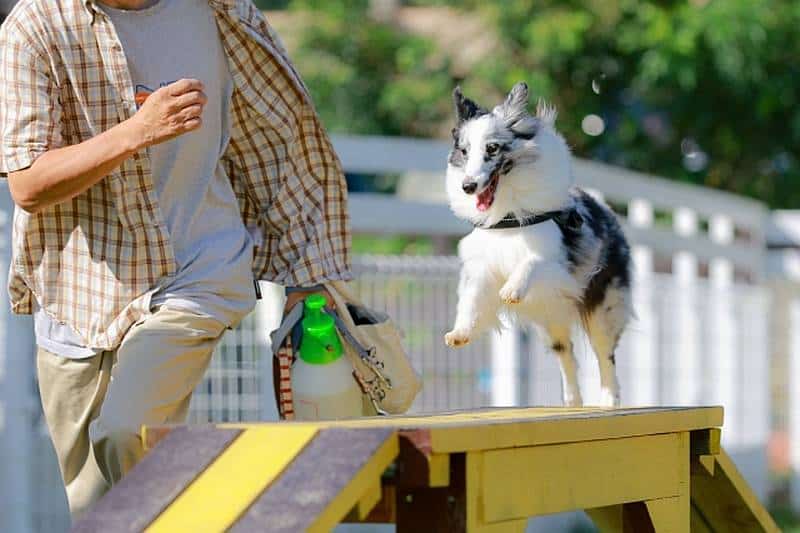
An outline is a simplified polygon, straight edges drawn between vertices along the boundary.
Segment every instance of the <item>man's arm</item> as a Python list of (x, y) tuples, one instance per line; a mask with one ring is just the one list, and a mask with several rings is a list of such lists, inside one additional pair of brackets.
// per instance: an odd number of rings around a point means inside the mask
[(151, 94), (136, 114), (129, 119), (106, 131), (80, 144), (50, 150), (38, 157), (31, 166), (23, 170), (9, 173), (8, 177), (9, 189), (16, 204), (26, 211), (34, 213), (51, 206), (71, 199), (85, 191), (108, 175), (136, 152), (146, 147), (158, 144), (199, 128), (202, 123), (201, 114), (206, 101), (202, 84), (197, 80), (184, 79), (162, 88)]

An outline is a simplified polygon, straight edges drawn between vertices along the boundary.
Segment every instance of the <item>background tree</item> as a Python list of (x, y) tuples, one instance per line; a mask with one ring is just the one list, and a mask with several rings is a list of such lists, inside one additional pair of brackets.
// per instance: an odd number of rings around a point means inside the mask
[[(290, 0), (287, 6), (296, 13), (309, 13), (299, 26), (294, 56), (330, 129), (341, 131), (425, 136), (444, 135), (450, 112), (449, 92), (460, 81), (466, 92), (489, 105), (497, 101), (514, 82), (526, 79), (535, 94), (554, 102), (560, 110), (559, 125), (576, 154), (680, 180), (717, 187), (764, 200), (774, 207), (800, 207), (800, 32), (800, 3), (789, 0), (512, 0), (495, 1), (457, 0), (406, 2), (415, 5), (443, 4), (484, 21), (483, 31), (492, 33), (497, 44), (466, 73), (452, 72), (447, 51), (438, 50), (432, 41), (405, 33), (394, 23), (371, 20), (367, 0)], [(443, 31), (459, 31), (451, 25), (444, 18)]]
[(446, 96), (451, 89), (452, 82), (446, 60), (438, 54), (430, 41), (405, 33), (388, 22), (382, 22), (370, 17), (370, 3), (366, 0), (333, 1), (323, 0), (295, 0), (289, 3), (298, 20), (297, 34), (286, 38), (292, 43), (292, 56), (312, 94), (325, 124), (333, 130), (356, 133), (423, 136), (430, 135), (432, 126), (442, 123), (450, 108)]

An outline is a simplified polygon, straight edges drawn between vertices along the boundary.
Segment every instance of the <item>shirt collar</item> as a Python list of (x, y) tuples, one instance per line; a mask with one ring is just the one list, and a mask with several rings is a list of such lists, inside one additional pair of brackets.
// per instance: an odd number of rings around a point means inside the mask
[[(235, 8), (237, 0), (208, 0), (210, 5), (215, 8), (221, 9), (227, 11), (229, 11)], [(97, 5), (97, 0), (83, 0), (84, 6), (93, 19), (98, 12), (102, 12)]]

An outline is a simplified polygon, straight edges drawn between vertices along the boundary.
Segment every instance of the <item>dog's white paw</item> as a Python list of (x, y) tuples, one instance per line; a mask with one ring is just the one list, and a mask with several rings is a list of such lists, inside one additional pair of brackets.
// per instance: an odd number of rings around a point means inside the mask
[(512, 286), (507, 283), (500, 289), (499, 296), (504, 304), (512, 305), (520, 303), (522, 299), (522, 292), (519, 288)]
[(620, 400), (619, 393), (608, 388), (601, 388), (600, 395), (599, 405), (602, 407), (608, 407), (615, 408), (620, 406)]
[(583, 403), (581, 395), (579, 391), (573, 392), (566, 392), (563, 396), (563, 400), (564, 406), (569, 407), (582, 407)]
[(444, 338), (446, 345), (453, 347), (460, 347), (464, 346), (470, 342), (470, 337), (468, 332), (464, 330), (458, 330), (454, 329), (446, 334)]

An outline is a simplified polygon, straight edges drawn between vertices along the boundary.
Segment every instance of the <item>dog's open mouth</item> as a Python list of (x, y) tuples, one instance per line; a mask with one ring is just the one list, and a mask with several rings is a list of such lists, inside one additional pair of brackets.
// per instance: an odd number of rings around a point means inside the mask
[(492, 205), (495, 199), (495, 195), (499, 180), (500, 173), (496, 171), (491, 174), (489, 185), (477, 196), (477, 207), (478, 211), (483, 212), (487, 211)]

